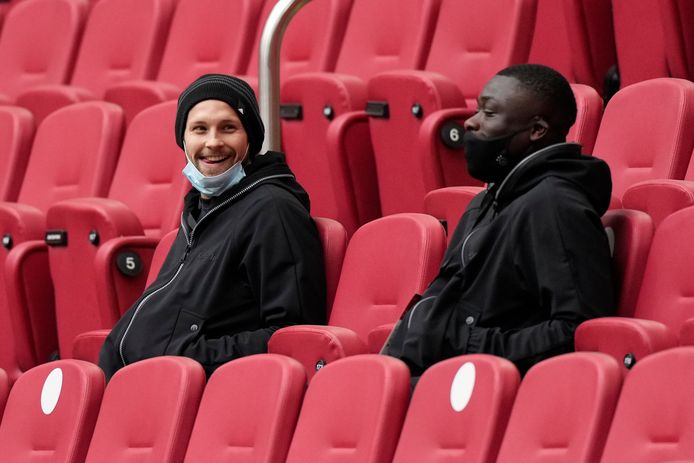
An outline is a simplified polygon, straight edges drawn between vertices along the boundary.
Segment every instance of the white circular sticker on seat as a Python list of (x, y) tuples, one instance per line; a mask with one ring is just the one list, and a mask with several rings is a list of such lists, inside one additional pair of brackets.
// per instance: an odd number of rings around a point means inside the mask
[(468, 404), (472, 395), (475, 384), (476, 372), (475, 366), (473, 363), (467, 362), (460, 367), (453, 379), (450, 392), (450, 400), (452, 408), (457, 412), (460, 412), (464, 410)]
[(44, 414), (48, 415), (52, 413), (57, 405), (61, 393), (63, 380), (63, 374), (61, 368), (56, 368), (50, 372), (44, 383), (41, 394), (41, 407)]

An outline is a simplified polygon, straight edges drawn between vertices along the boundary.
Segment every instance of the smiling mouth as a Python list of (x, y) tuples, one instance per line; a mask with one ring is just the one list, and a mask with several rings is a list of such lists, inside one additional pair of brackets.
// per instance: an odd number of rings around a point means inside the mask
[(203, 162), (207, 164), (216, 164), (221, 163), (232, 157), (229, 155), (225, 155), (227, 156), (216, 156), (206, 157), (199, 159)]

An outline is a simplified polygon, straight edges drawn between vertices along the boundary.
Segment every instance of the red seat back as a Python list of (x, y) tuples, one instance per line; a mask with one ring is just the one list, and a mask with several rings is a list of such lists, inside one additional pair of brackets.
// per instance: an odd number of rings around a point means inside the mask
[(131, 462), (151, 461), (161, 463), (182, 462), (205, 383), (205, 374), (202, 366), (189, 358), (162, 356), (134, 363), (116, 372), (109, 382), (103, 397), (103, 401), (87, 456), (86, 463), (100, 463), (108, 461)]
[(284, 463), (299, 412), (306, 384), (306, 377), (303, 367), (293, 358), (272, 354), (262, 354), (237, 359), (222, 366), (213, 373), (205, 389), (193, 429), (185, 460), (191, 463), (233, 461), (237, 463), (248, 462)]
[(98, 97), (102, 97), (105, 89), (119, 82), (136, 79), (154, 79), (159, 65), (175, 3), (175, 0), (99, 0), (92, 8), (88, 18), (71, 81), (72, 85), (86, 88)]
[(647, 259), (654, 231), (653, 220), (645, 213), (640, 211), (624, 209), (609, 210), (603, 217), (602, 221), (608, 235), (612, 249), (613, 274), (616, 279), (618, 299), (618, 315), (628, 317), (633, 315), (642, 282)]
[(622, 89), (614, 95), (605, 109), (595, 143), (594, 154), (607, 162), (611, 169), (613, 184), (613, 196), (620, 198), (627, 188), (637, 182), (649, 179), (662, 178), (683, 179), (694, 145), (694, 131), (690, 129), (694, 124), (694, 83), (682, 79), (660, 78), (638, 83)]
[(58, 84), (66, 82), (70, 75), (87, 11), (87, 3), (83, 0), (24, 0), (13, 5), (3, 22), (0, 38), (0, 92), (12, 99), (23, 90), (33, 86), (44, 84)]
[(392, 357), (376, 355), (356, 355), (327, 365), (312, 380), (307, 391), (286, 462), (291, 463), (319, 462), (324, 463), (371, 463), (391, 461), (407, 406), (410, 379), (408, 369), (404, 363)]
[(0, 164), (4, 166), (0, 174), (0, 201), (16, 201), (26, 169), (35, 130), (33, 115), (24, 108), (9, 106), (0, 106)]
[(443, 228), (435, 218), (424, 214), (404, 213), (384, 217), (364, 225), (352, 236), (347, 249), (328, 325), (350, 328), (367, 344), (368, 333), (379, 325), (396, 322), (415, 293), (422, 292), (435, 277), (445, 250), (446, 240)]
[(180, 225), (180, 214), (183, 197), (190, 188), (181, 171), (185, 165), (185, 156), (182, 150), (176, 145), (172, 130), (172, 126), (176, 112), (176, 101), (170, 101), (147, 109), (138, 114), (128, 127), (108, 197), (123, 203), (137, 216), (146, 235), (158, 237)]
[(509, 360), (483, 354), (456, 357), (440, 362), (427, 369), (418, 382), (407, 413), (393, 463), (416, 463), (420, 462), (439, 463), (456, 461), (477, 462), (490, 462), (495, 460), (520, 379), (519, 372)]
[(694, 369), (687, 367), (694, 362), (694, 347), (681, 347), (655, 353), (638, 362), (626, 377), (605, 446), (601, 462), (608, 463), (619, 461), (642, 462), (688, 461), (694, 452), (694, 396), (691, 392), (694, 387)]
[[(44, 120), (37, 130), (23, 183), (18, 196), (18, 202), (34, 206), (43, 211), (56, 202), (66, 199), (91, 196), (105, 196), (114, 173), (124, 125), (122, 112), (120, 108), (110, 103), (102, 102), (86, 102), (69, 106), (53, 113)], [(66, 136), (66, 134), (78, 134), (78, 136)]]
[(665, 50), (668, 67), (671, 76), (685, 79), (694, 80), (694, 35), (690, 26), (694, 23), (694, 4), (688, 0), (659, 0), (660, 13), (663, 24)]
[(252, 40), (259, 25), (259, 16), (264, 0), (178, 0), (157, 78), (157, 80), (174, 84), (182, 89), (202, 74), (223, 72), (234, 74), (244, 73), (251, 54)]
[(10, 393), (0, 427), (0, 445), (3, 461), (28, 462), (76, 463), (84, 461), (97, 417), (104, 388), (104, 375), (96, 365), (76, 360), (62, 360), (37, 366), (23, 374), (15, 383)]
[(321, 241), (324, 255), (324, 262), (326, 282), (326, 294), (327, 300), (326, 305), (329, 316), (335, 296), (345, 254), (348, 240), (345, 228), (338, 222), (334, 220), (326, 218), (314, 218)]
[(588, 154), (592, 154), (599, 127), (603, 112), (603, 100), (595, 89), (586, 85), (580, 84), (570, 84), (576, 100), (577, 108), (577, 113), (576, 120), (570, 129), (566, 137), (567, 141), (581, 144), (583, 148), (581, 153)]
[(694, 282), (688, 270), (694, 260), (694, 247), (690, 245), (694, 239), (694, 207), (689, 207), (678, 211), (665, 218), (655, 231), (645, 268), (642, 283), (634, 313), (635, 317), (659, 321), (668, 326), (673, 334), (677, 335), (683, 322), (689, 318), (694, 317), (694, 299), (685, 296), (694, 291)]
[(548, 359), (533, 366), (525, 376), (519, 388), (497, 462), (502, 463), (523, 461), (544, 462), (597, 462), (601, 453), (619, 394), (622, 378), (620, 367), (616, 360), (606, 354), (581, 352), (568, 354)]

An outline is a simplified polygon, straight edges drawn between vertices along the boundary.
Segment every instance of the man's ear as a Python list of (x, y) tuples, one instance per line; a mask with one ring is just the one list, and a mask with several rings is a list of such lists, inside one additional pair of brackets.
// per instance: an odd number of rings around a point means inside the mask
[(549, 130), (549, 125), (545, 119), (540, 116), (536, 116), (531, 129), (530, 138), (532, 142), (538, 141), (546, 136)]

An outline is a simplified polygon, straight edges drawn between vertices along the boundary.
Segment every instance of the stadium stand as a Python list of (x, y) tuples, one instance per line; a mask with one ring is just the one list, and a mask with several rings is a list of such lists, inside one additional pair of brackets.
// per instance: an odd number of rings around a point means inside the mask
[[(4, 244), (0, 252), (0, 264), (4, 270), (0, 274), (0, 325), (4, 327), (0, 342), (0, 365), (13, 380), (22, 372), (46, 360), (57, 348), (56, 342), (52, 287), (48, 271), (47, 250), (44, 240), (46, 229), (45, 214), (50, 205), (64, 199), (83, 196), (103, 196), (108, 190), (115, 167), (122, 134), (123, 122), (122, 111), (117, 106), (104, 102), (87, 102), (63, 108), (44, 120), (36, 132), (24, 179), (16, 203), (0, 203), (0, 226)], [(29, 295), (32, 302), (21, 304)], [(79, 136), (65, 136), (65, 134), (79, 134)]]
[(313, 325), (298, 325), (282, 328), (275, 332), (268, 343), (268, 352), (287, 355), (300, 361), (306, 370), (309, 380), (322, 367), (341, 357), (379, 351), (383, 344), (369, 348), (369, 333), (381, 325), (395, 323), (414, 295), (424, 290), (435, 275), (445, 250), (445, 234), (437, 219), (421, 214), (396, 214), (381, 218), (360, 227), (349, 241), (332, 309), (327, 326)]
[(238, 359), (221, 367), (213, 373), (205, 388), (186, 454), (185, 462), (194, 463), (205, 461), (213, 462), (233, 461), (239, 463), (281, 463), (285, 461), (300, 409), (306, 385), (306, 376), (303, 368), (295, 359), (271, 354), (261, 354)]
[(377, 2), (366, 0), (354, 0), (351, 12), (334, 73), (312, 73), (296, 75), (287, 79), (281, 87), (283, 148), (290, 166), (312, 199), (312, 211), (314, 215), (336, 219), (345, 226), (350, 236), (361, 225), (380, 216), (377, 181), (366, 112), (366, 81), (380, 72), (398, 69), (421, 69), (429, 49), (439, 7), (440, 0), (384, 0)]
[(85, 0), (25, 0), (20, 2), (14, 2), (3, 22), (2, 32), (0, 36), (0, 102), (7, 104), (16, 100), (21, 92), (34, 86), (45, 84), (64, 84), (71, 74), (87, 11), (87, 4)]
[(524, 377), (517, 394), (498, 458), (497, 463), (518, 462), (597, 462), (602, 451), (620, 392), (622, 377), (618, 363), (609, 356), (599, 353), (571, 353), (548, 359), (533, 366)]
[(18, 95), (16, 103), (31, 110), (38, 123), (55, 110), (71, 103), (102, 98), (106, 89), (119, 82), (136, 79), (152, 79), (157, 70), (168, 31), (175, 0), (100, 0), (93, 5), (88, 17), (69, 85), (46, 85), (34, 86)]
[(418, 381), (409, 406), (394, 458), (392, 463), (417, 463), (421, 462), (438, 463), (461, 461), (479, 463), (495, 461), (520, 380), (518, 370), (510, 361), (490, 355), (478, 354), (457, 357), (440, 362), (427, 370)]
[(577, 351), (598, 351), (610, 354), (629, 368), (649, 354), (678, 345), (681, 330), (691, 329), (694, 309), (691, 298), (687, 297), (693, 282), (686, 269), (694, 257), (691, 241), (694, 230), (694, 208), (689, 207), (676, 212), (664, 219), (655, 231), (643, 272), (643, 277), (633, 314), (620, 312), (621, 317), (604, 317), (586, 321), (579, 326), (575, 335), (575, 346)]
[[(140, 113), (128, 128), (108, 194), (105, 198), (76, 198), (53, 204), (47, 212), (47, 227), (52, 230), (61, 230), (67, 237), (67, 242), (60, 246), (50, 246), (48, 253), (55, 294), (55, 306), (60, 354), (67, 359), (70, 355), (74, 337), (82, 332), (111, 327), (143, 290), (151, 257), (151, 250), (164, 234), (178, 227), (184, 195), (190, 187), (180, 173), (186, 160), (173, 138), (171, 122), (175, 117), (176, 103), (172, 101), (155, 106)], [(98, 297), (96, 279), (111, 281), (114, 300), (106, 301)], [(137, 249), (133, 249), (131, 240), (125, 247), (109, 243), (113, 239), (122, 240), (135, 236), (143, 237)], [(102, 246), (107, 244), (113, 253), (100, 252)], [(150, 237), (152, 245), (146, 250), (144, 237)], [(129, 257), (132, 261), (119, 264), (117, 260)]]
[(191, 359), (180, 357), (163, 356), (134, 363), (116, 372), (106, 388), (86, 460), (87, 463), (102, 463), (107, 461), (177, 463), (183, 460), (205, 384), (205, 374), (201, 365)]
[(0, 427), (0, 447), (4, 461), (29, 463), (47, 461), (54, 463), (76, 463), (84, 461), (98, 414), (105, 383), (103, 372), (95, 365), (85, 362), (73, 360), (60, 360), (39, 365), (26, 372), (19, 378), (11, 389)]
[(373, 463), (390, 461), (394, 452), (409, 398), (409, 371), (404, 363), (388, 356), (368, 355), (357, 355), (327, 366), (309, 385), (301, 410), (286, 462), (291, 463), (317, 462), (328, 463)]

